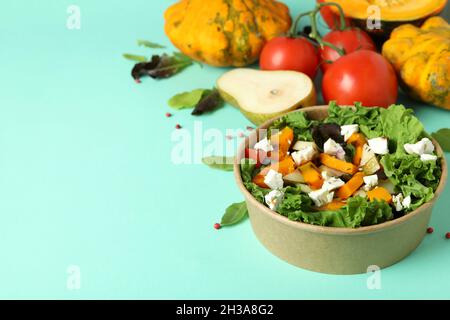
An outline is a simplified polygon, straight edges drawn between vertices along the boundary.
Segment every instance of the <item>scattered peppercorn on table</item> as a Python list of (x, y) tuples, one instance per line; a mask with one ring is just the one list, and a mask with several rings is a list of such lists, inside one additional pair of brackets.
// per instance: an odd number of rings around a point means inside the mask
[[(164, 32), (164, 12), (174, 1), (132, 1), (126, 6), (118, 2), (80, 0), (73, 4), (79, 9), (79, 24), (75, 23), (76, 9), (67, 10), (70, 3), (15, 0), (4, 0), (0, 14), (3, 51), (0, 98), (0, 210), (2, 219), (0, 226), (2, 261), (0, 268), (0, 298), (77, 299), (105, 298), (164, 299), (283, 299), (334, 298), (345, 299), (450, 298), (449, 288), (450, 240), (445, 234), (450, 231), (450, 187), (445, 190), (435, 207), (427, 237), (416, 251), (400, 263), (381, 271), (381, 289), (369, 290), (366, 281), (371, 274), (348, 276), (331, 276), (302, 270), (273, 257), (256, 239), (247, 221), (230, 228), (212, 228), (229, 204), (243, 200), (234, 183), (232, 174), (211, 169), (201, 163), (202, 154), (208, 152), (208, 134), (218, 129), (223, 134), (223, 152), (231, 156), (251, 124), (238, 110), (227, 105), (198, 119), (185, 110), (175, 111), (167, 107), (167, 100), (178, 92), (212, 86), (226, 69), (194, 65), (169, 80), (144, 79), (137, 85), (130, 77), (131, 64), (120, 56), (140, 38), (161, 43), (174, 50)], [(450, 126), (450, 112), (402, 97), (397, 101), (413, 108), (428, 133)], [(313, 8), (316, 2), (285, 0), (293, 15)], [(361, 162), (365, 149), (354, 135), (355, 162)], [(303, 177), (313, 182), (319, 179), (310, 168), (303, 168)], [(322, 156), (330, 168), (342, 165), (335, 160)], [(148, 48), (140, 47), (137, 54), (152, 55)], [(176, 153), (183, 150), (183, 142), (189, 146), (190, 153)], [(357, 185), (372, 183), (358, 178)], [(332, 202), (328, 204), (338, 209), (340, 204)], [(305, 154), (296, 154), (298, 162), (302, 158)], [(373, 197), (386, 196), (378, 192)], [(395, 199), (398, 204), (406, 199)], [(293, 163), (286, 163), (287, 170)]]

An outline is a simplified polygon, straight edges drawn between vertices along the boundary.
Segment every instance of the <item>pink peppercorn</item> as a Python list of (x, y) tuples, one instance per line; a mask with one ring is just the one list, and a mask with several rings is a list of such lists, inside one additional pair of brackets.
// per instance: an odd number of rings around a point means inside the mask
[(447, 232), (445, 236), (447, 238), (445, 239), (450, 239), (450, 232)]
[(434, 232), (434, 229), (432, 227), (428, 227), (426, 231), (429, 235), (430, 234)]
[(171, 118), (172, 114), (168, 112), (164, 115), (169, 118), (170, 116)]
[(181, 129), (183, 127), (179, 124), (178, 124), (174, 127), (177, 129)]
[(222, 227), (221, 226), (219, 223), (215, 223), (214, 226), (215, 229), (218, 230)]

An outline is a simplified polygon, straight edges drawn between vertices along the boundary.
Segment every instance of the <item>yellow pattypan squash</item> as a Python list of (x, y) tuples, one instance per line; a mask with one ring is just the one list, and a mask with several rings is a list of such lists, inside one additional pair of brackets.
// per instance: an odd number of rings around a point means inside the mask
[(165, 13), (165, 31), (172, 42), (181, 52), (195, 60), (214, 66), (244, 66), (254, 63), (258, 58), (264, 44), (272, 38), (288, 31), (291, 25), (291, 20), (288, 7), (280, 2), (272, 0), (182, 0), (169, 7)]
[(398, 73), (401, 79), (403, 86), (412, 97), (431, 104), (450, 110), (450, 25), (441, 17), (431, 17), (419, 28), (409, 24), (403, 25), (397, 28), (392, 32), (391, 37), (384, 45), (382, 51), (384, 56), (391, 62)]

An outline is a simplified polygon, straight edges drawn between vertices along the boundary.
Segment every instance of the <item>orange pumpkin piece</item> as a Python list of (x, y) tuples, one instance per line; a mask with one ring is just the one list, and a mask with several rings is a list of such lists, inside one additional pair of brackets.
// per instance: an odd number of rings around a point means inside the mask
[(364, 135), (360, 133), (353, 133), (347, 141), (348, 144), (351, 144), (355, 146), (355, 154), (353, 160), (353, 164), (357, 166), (360, 164), (363, 152), (364, 147), (363, 147), (367, 142), (367, 141)]
[(291, 157), (289, 157), (279, 162), (274, 163), (260, 171), (263, 175), (267, 174), (271, 169), (276, 171), (280, 173), (284, 176), (291, 173), (295, 171), (295, 163)]
[(323, 206), (318, 208), (319, 211), (336, 211), (340, 209), (342, 207), (346, 205), (346, 202), (339, 200), (336, 199), (331, 202)]
[(350, 136), (351, 137), (347, 140), (347, 144), (351, 144), (357, 146), (362, 146), (367, 143), (367, 141), (364, 135), (360, 133), (355, 133)]
[(290, 157), (289, 157), (279, 162), (274, 163), (260, 171), (253, 179), (252, 182), (263, 188), (268, 188), (268, 186), (264, 183), (264, 179), (266, 175), (270, 170), (274, 170), (280, 173), (284, 176), (289, 174), (295, 171), (295, 164), (292, 158)]
[(276, 150), (272, 152), (270, 156), (272, 160), (279, 161), (285, 159), (289, 150), (294, 139), (294, 133), (292, 129), (288, 127), (286, 127), (270, 137), (270, 141)]
[(387, 203), (391, 203), (392, 201), (392, 197), (388, 190), (382, 187), (377, 187), (372, 190), (367, 192), (367, 195), (370, 201), (379, 200), (379, 201), (382, 200), (386, 201)]
[(265, 175), (263, 175), (260, 173), (256, 175), (255, 176), (252, 181), (254, 183), (258, 186), (262, 188), (270, 188), (264, 183)]
[(323, 179), (320, 172), (315, 165), (311, 162), (308, 162), (303, 165), (299, 167), (299, 169), (304, 178), (307, 183), (312, 189), (316, 189), (316, 190), (321, 188), (323, 184)]
[(355, 166), (359, 166), (361, 162), (363, 151), (364, 148), (363, 145), (357, 145), (355, 148), (355, 154), (353, 158), (353, 163)]
[(347, 199), (353, 195), (364, 183), (363, 177), (365, 176), (363, 172), (357, 172), (347, 183), (337, 190), (339, 191), (336, 192), (336, 196), (341, 199)]
[(357, 172), (358, 168), (353, 164), (336, 158), (330, 155), (323, 153), (321, 154), (320, 155), (320, 160), (322, 164), (330, 168), (349, 174), (353, 174)]

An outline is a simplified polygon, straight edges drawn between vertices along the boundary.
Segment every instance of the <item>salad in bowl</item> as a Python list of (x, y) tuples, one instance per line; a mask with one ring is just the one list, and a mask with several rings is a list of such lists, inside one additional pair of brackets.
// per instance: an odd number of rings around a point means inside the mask
[(330, 103), (326, 117), (320, 120), (310, 119), (306, 112), (296, 112), (288, 114), (271, 123), (265, 132), (260, 134), (256, 141), (250, 141), (240, 162), (240, 170), (242, 182), (248, 192), (260, 203), (290, 220), (326, 227), (357, 228), (379, 224), (404, 216), (433, 199), (442, 175), (441, 157), (436, 153), (435, 145), (419, 120), (413, 115), (413, 111), (401, 105), (393, 105), (388, 108), (366, 108), (356, 104), (352, 107), (340, 107), (334, 103)]

